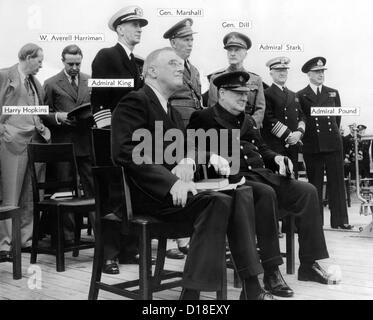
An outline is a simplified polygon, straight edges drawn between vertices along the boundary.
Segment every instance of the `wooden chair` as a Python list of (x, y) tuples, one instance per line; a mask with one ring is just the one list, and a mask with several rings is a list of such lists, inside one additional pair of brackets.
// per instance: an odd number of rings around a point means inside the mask
[(91, 154), (94, 166), (110, 166), (114, 165), (111, 156), (111, 129), (96, 128), (92, 128), (91, 133)]
[[(80, 250), (94, 247), (94, 243), (89, 241), (81, 241), (80, 237), (83, 219), (83, 215), (95, 209), (94, 199), (90, 198), (82, 198), (78, 187), (77, 168), (73, 144), (69, 143), (53, 144), (46, 144), (30, 143), (28, 147), (29, 164), (31, 171), (33, 191), (34, 209), (34, 215), (33, 236), (31, 252), (31, 259), (30, 263), (36, 263), (37, 253), (43, 253), (56, 255), (56, 269), (59, 273), (65, 270), (64, 252), (73, 251), (73, 257), (78, 256)], [(60, 162), (66, 162), (70, 163), (72, 170), (71, 180), (66, 181), (38, 181), (35, 169), (35, 165), (39, 163), (57, 163)], [(51, 243), (56, 245), (49, 248), (38, 247), (40, 216), (41, 213), (52, 214), (54, 219), (53, 223), (54, 225), (51, 236)], [(75, 234), (74, 245), (67, 247), (64, 244), (64, 231), (63, 218), (66, 213), (73, 213), (75, 220)], [(51, 199), (51, 194), (46, 194), (46, 190), (51, 193), (63, 190), (64, 191), (71, 192), (71, 196)]]
[(0, 206), (0, 220), (12, 219), (12, 239), (13, 271), (13, 279), (17, 280), (22, 278), (21, 261), (21, 229), (19, 212), (18, 211), (19, 207), (11, 206)]
[[(180, 237), (188, 237), (193, 233), (191, 229), (187, 228), (181, 223), (168, 223), (159, 220), (149, 215), (134, 215), (132, 209), (130, 191), (128, 186), (123, 168), (111, 166), (112, 167), (97, 167), (93, 168), (93, 172), (96, 195), (96, 217), (95, 222), (97, 231), (91, 282), (88, 299), (91, 300), (96, 300), (100, 289), (106, 291), (133, 299), (138, 299), (147, 300), (152, 299), (153, 293), (159, 291), (181, 286), (181, 279), (174, 280), (182, 277), (182, 272), (164, 270), (164, 266), (166, 251), (167, 239), (172, 239)], [(138, 237), (140, 241), (139, 249), (140, 253), (139, 274), (139, 278), (136, 280), (113, 284), (108, 284), (101, 281), (102, 268), (103, 264), (103, 246), (101, 232), (102, 229), (101, 224), (106, 217), (114, 214), (120, 218), (122, 227), (121, 228), (123, 234), (134, 235)], [(156, 265), (152, 276), (151, 261), (151, 239), (158, 239), (158, 243)], [(223, 288), (217, 292), (217, 299), (226, 299), (226, 278), (223, 278)], [(165, 280), (171, 280), (168, 282), (162, 282)], [(135, 289), (129, 289), (135, 287)]]

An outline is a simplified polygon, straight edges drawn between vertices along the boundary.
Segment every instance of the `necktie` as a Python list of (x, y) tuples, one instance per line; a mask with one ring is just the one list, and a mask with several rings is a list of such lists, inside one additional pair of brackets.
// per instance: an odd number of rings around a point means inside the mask
[(321, 88), (317, 87), (317, 96), (321, 95), (320, 94), (320, 89)]
[(167, 102), (167, 114), (170, 116), (168, 117), (172, 117), (172, 111), (170, 102)]
[(76, 93), (77, 91), (78, 93), (78, 87), (76, 83), (76, 78), (75, 76), (71, 76), (71, 85)]
[(24, 83), (29, 97), (30, 103), (30, 105), (36, 105), (35, 93), (29, 77), (28, 75), (25, 79), (25, 83)]
[(190, 73), (190, 69), (187, 61), (186, 59), (184, 63), (184, 67), (188, 72), (189, 73)]
[(130, 61), (134, 63), (135, 61), (135, 59), (133, 54), (131, 51), (130, 56)]

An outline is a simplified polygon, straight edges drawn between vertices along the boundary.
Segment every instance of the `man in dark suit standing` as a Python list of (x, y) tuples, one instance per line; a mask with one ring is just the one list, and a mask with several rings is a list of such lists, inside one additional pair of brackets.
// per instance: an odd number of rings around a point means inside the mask
[(270, 74), (273, 80), (273, 84), (264, 91), (266, 102), (266, 109), (263, 123), (262, 136), (264, 140), (272, 150), (277, 152), (290, 158), (294, 166), (294, 174), (297, 179), (298, 175), (298, 159), (299, 147), (301, 144), (301, 139), (305, 131), (305, 123), (303, 114), (298, 99), (295, 94), (285, 86), (287, 79), (290, 59), (286, 57), (277, 57), (268, 61), (266, 65), (270, 70)]
[[(298, 280), (318, 282), (324, 284), (338, 283), (328, 273), (323, 270), (316, 260), (328, 258), (328, 254), (321, 222), (321, 218), (318, 212), (318, 201), (316, 188), (308, 183), (292, 179), (288, 177), (292, 170), (291, 160), (273, 151), (264, 143), (256, 124), (252, 117), (244, 112), (248, 96), (246, 84), (250, 77), (250, 73), (237, 71), (230, 73), (224, 73), (214, 79), (214, 85), (219, 89), (219, 101), (215, 106), (193, 114), (190, 121), (189, 129), (218, 130), (227, 129), (231, 136), (227, 141), (232, 141), (232, 137), (240, 141), (240, 161), (238, 177), (245, 177), (245, 184), (253, 188), (255, 206), (256, 232), (261, 254), (261, 258), (264, 269), (264, 280), (265, 288), (280, 296), (291, 296), (293, 293), (282, 278), (278, 267), (282, 262), (279, 249), (277, 233), (277, 218), (290, 214), (294, 215), (299, 237), (299, 252), (300, 266), (298, 272)], [(269, 164), (278, 166), (280, 174), (275, 174), (265, 166)], [(233, 137), (233, 129), (239, 130), (239, 137)], [(215, 151), (209, 150), (222, 156), (222, 151), (220, 147)], [(232, 154), (233, 150), (229, 150), (227, 154)], [(221, 165), (224, 166), (224, 161), (220, 161)], [(285, 165), (287, 159), (289, 166)]]
[(136, 59), (133, 53), (134, 48), (141, 40), (142, 27), (146, 26), (149, 22), (143, 16), (143, 12), (141, 8), (137, 6), (128, 6), (120, 10), (112, 16), (108, 23), (109, 28), (118, 34), (118, 43), (113, 47), (103, 49), (98, 52), (92, 63), (92, 79), (131, 79), (134, 83), (133, 87), (92, 87), (92, 93), (91, 100), (93, 116), (98, 128), (110, 127), (111, 121), (111, 114), (122, 97), (131, 91), (139, 89), (143, 84), (140, 71), (141, 63), (141, 59)]
[[(193, 226), (194, 232), (191, 238), (190, 247), (183, 273), (183, 287), (181, 299), (199, 299), (199, 291), (216, 291), (221, 287), (224, 268), (222, 263), (225, 255), (225, 238), (227, 233), (233, 256), (243, 283), (242, 299), (268, 300), (274, 298), (261, 288), (257, 276), (262, 270), (256, 252), (253, 213), (247, 209), (250, 204), (250, 194), (246, 188), (235, 190), (235, 206), (232, 207), (232, 197), (227, 194), (211, 191), (197, 193), (193, 181), (195, 162), (195, 149), (185, 149), (185, 134), (180, 142), (177, 157), (170, 157), (167, 150), (175, 142), (157, 138), (156, 127), (160, 124), (163, 132), (185, 133), (181, 116), (169, 105), (168, 100), (176, 90), (182, 86), (183, 80), (184, 61), (176, 55), (172, 48), (164, 48), (151, 52), (144, 63), (145, 86), (137, 91), (132, 92), (122, 99), (113, 114), (112, 131), (112, 154), (114, 162), (118, 165), (124, 166), (129, 177), (134, 209), (135, 213), (145, 213), (154, 215), (166, 221), (182, 221), (188, 226)], [(149, 138), (144, 140), (145, 148), (139, 147), (139, 142), (132, 139), (135, 132), (138, 136), (143, 134)], [(164, 158), (161, 162), (157, 156), (160, 150)], [(167, 162), (166, 158), (173, 159)]]
[[(76, 45), (69, 45), (62, 50), (62, 61), (64, 65), (64, 69), (56, 75), (48, 79), (44, 83), (45, 97), (44, 101), (45, 105), (49, 105), (49, 115), (42, 117), (44, 121), (51, 130), (51, 138), (53, 143), (73, 143), (75, 152), (78, 171), (85, 197), (94, 197), (93, 180), (91, 170), (90, 147), (90, 128), (92, 125), (92, 118), (84, 115), (87, 110), (90, 111), (90, 89), (88, 85), (89, 76), (79, 71), (83, 56), (81, 49)], [(71, 175), (71, 167), (67, 164), (60, 163), (55, 167), (48, 167), (48, 171), (58, 176), (59, 180), (63, 181)], [(74, 221), (72, 215), (65, 215), (65, 241), (70, 242), (74, 239)], [(75, 112), (77, 116), (72, 116)]]
[(320, 202), (320, 212), (323, 222), (323, 214), (322, 195), (324, 179), (324, 170), (326, 169), (328, 197), (329, 206), (331, 214), (331, 228), (352, 229), (348, 222), (348, 217), (344, 179), (344, 165), (342, 139), (339, 130), (341, 120), (341, 116), (311, 116), (311, 108), (316, 107), (320, 108), (327, 107), (340, 107), (341, 103), (338, 91), (323, 85), (324, 81), (324, 74), (326, 59), (323, 57), (315, 57), (306, 62), (302, 68), (302, 72), (307, 74), (309, 78), (310, 84), (306, 87), (297, 93), (302, 110), (306, 118), (306, 130), (303, 140), (303, 154), (306, 166), (308, 180), (317, 188)]

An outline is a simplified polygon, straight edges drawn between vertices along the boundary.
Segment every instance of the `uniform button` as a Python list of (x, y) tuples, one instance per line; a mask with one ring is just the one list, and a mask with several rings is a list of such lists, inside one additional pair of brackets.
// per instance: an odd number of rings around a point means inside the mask
[(255, 140), (253, 140), (250, 142), (254, 144), (255, 142)]
[(318, 122), (317, 124), (316, 122), (316, 126), (319, 126)]
[(243, 150), (243, 146), (241, 144), (240, 149)]
[(296, 111), (298, 111), (297, 107), (295, 110)]
[(330, 127), (329, 129), (330, 133), (332, 130)]
[(330, 119), (330, 116), (328, 116), (327, 119)]
[(265, 165), (263, 165), (263, 168), (265, 168)]
[(318, 128), (317, 130), (318, 134), (320, 131)]
[(284, 112), (285, 111), (288, 109), (284, 108)]
[(286, 119), (289, 117), (285, 116), (285, 120)]
[(244, 158), (246, 161), (248, 159), (247, 155), (245, 155)]
[(237, 124), (240, 125), (240, 121), (238, 121)]
[(328, 122), (328, 125), (331, 125), (331, 122)]
[(317, 121), (318, 119), (316, 116), (315, 120)]
[(263, 156), (259, 155), (260, 158), (263, 158), (261, 157)]
[(104, 109), (103, 108), (103, 106), (100, 106), (100, 110)]
[(250, 166), (247, 167), (249, 168), (247, 169), (252, 170), (252, 167)]

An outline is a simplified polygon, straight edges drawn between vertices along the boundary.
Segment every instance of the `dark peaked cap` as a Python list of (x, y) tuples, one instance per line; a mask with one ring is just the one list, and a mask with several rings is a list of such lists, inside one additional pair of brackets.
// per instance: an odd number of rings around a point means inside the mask
[(326, 61), (327, 60), (323, 57), (315, 57), (306, 62), (303, 66), (301, 70), (304, 73), (308, 73), (309, 71), (326, 70), (327, 68), (325, 67)]
[(247, 72), (241, 71), (234, 71), (236, 72), (223, 73), (217, 77), (213, 80), (214, 85), (217, 86), (218, 89), (222, 88), (233, 91), (246, 92), (250, 91), (250, 89), (246, 84), (250, 77), (250, 76)]
[(193, 25), (193, 21), (191, 18), (187, 18), (180, 21), (173, 26), (164, 33), (163, 38), (166, 39), (180, 38), (188, 36), (197, 33), (192, 31), (191, 26)]
[(91, 109), (91, 104), (89, 103), (85, 103), (78, 106), (68, 113), (68, 118), (70, 119), (74, 117), (76, 117), (77, 120), (83, 120), (93, 117)]
[(226, 49), (230, 47), (239, 47), (243, 48), (247, 50), (251, 48), (252, 44), (250, 38), (245, 35), (241, 33), (237, 32), (229, 32), (223, 39), (224, 49)]

